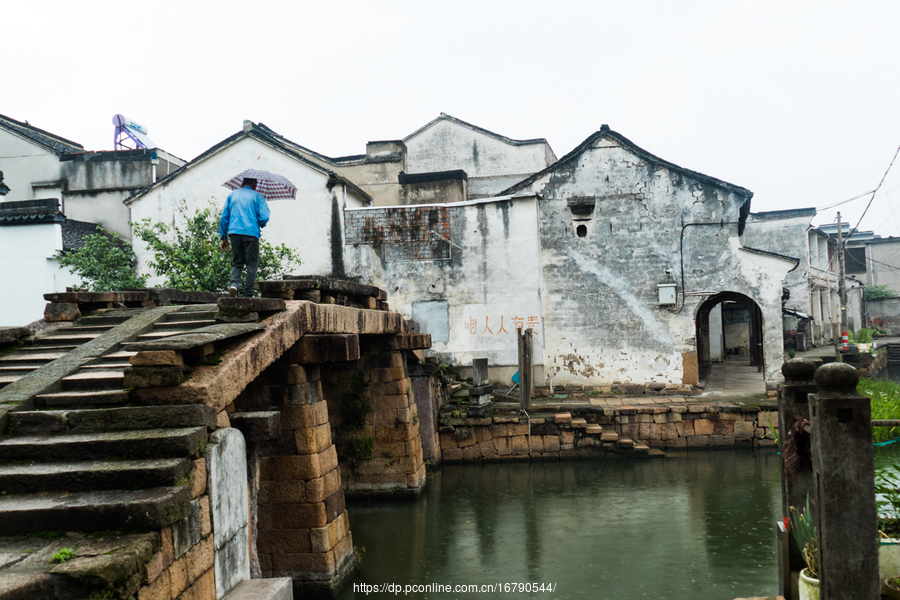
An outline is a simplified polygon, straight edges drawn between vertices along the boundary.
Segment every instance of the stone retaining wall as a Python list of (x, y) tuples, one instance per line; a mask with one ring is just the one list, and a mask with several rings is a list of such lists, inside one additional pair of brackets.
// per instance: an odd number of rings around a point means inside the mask
[(762, 406), (745, 407), (730, 405), (698, 404), (682, 404), (666, 406), (626, 406), (611, 408), (576, 410), (529, 418), (516, 415), (497, 415), (480, 419), (455, 417), (453, 412), (441, 413), (440, 437), (441, 457), (447, 463), (512, 460), (597, 458), (610, 455), (639, 456), (652, 454), (650, 450), (726, 447), (768, 447), (776, 445), (767, 424), (777, 428), (778, 422), (776, 406), (772, 402)]

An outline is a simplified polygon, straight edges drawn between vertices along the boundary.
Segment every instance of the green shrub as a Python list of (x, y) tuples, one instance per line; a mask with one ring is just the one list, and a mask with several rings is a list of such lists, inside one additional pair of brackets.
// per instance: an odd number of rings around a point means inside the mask
[[(154, 223), (147, 219), (131, 224), (136, 238), (146, 243), (155, 257), (147, 263), (157, 273), (166, 277), (164, 286), (177, 289), (216, 292), (224, 291), (229, 285), (232, 254), (221, 250), (218, 228), (221, 211), (212, 203), (206, 208), (196, 210), (189, 216), (186, 201), (182, 200), (176, 207), (185, 224), (182, 228), (161, 223)], [(302, 262), (296, 252), (284, 244), (274, 247), (265, 240), (261, 239), (257, 280), (275, 279), (288, 273)]]
[(64, 267), (81, 278), (82, 284), (74, 287), (75, 289), (101, 292), (110, 291), (119, 291), (131, 288), (141, 288), (146, 286), (147, 275), (138, 276), (136, 272), (136, 257), (130, 244), (119, 235), (101, 228), (99, 233), (89, 235), (84, 238), (84, 245), (80, 248), (58, 253), (56, 257), (60, 266)]

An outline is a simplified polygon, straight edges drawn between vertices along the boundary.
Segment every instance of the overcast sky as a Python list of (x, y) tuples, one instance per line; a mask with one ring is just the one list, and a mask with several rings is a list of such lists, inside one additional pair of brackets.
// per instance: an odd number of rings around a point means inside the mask
[[(239, 130), (244, 119), (261, 122), (295, 142), (332, 157), (364, 153), (367, 140), (401, 139), (443, 112), (511, 138), (546, 138), (560, 158), (605, 123), (648, 151), (673, 163), (751, 189), (753, 212), (832, 205), (876, 188), (900, 145), (900, 1), (655, 1), (411, 1), (169, 2), (31, 1), (5, 5), (0, 43), (0, 113), (98, 150), (113, 149), (113, 115), (119, 112), (145, 125), (158, 146), (187, 160)], [(896, 164), (859, 228), (900, 236), (900, 166)], [(871, 195), (840, 206), (844, 221), (856, 225)], [(815, 224), (833, 222), (835, 209), (819, 211)]]

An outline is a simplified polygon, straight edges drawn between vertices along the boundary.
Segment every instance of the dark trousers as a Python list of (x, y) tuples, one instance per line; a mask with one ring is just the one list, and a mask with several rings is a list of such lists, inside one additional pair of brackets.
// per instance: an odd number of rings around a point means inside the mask
[(259, 238), (240, 234), (229, 234), (232, 251), (233, 260), (230, 276), (230, 285), (241, 291), (241, 275), (245, 266), (247, 271), (243, 289), (241, 295), (245, 297), (252, 297), (254, 292), (254, 285), (257, 273), (259, 260)]

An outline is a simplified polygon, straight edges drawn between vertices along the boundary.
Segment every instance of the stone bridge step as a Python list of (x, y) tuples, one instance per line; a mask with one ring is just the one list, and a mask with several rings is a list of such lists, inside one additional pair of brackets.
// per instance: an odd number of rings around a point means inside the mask
[(191, 427), (189, 428), (99, 432), (75, 434), (10, 436), (0, 439), (0, 462), (37, 461), (94, 460), (108, 458), (178, 458), (193, 456), (207, 439), (206, 427)]
[(62, 491), (75, 492), (97, 490), (131, 490), (175, 486), (191, 472), (191, 461), (187, 458), (164, 459), (43, 463), (35, 463), (24, 465), (0, 465), (0, 488), (4, 493), (15, 494)]
[(42, 531), (100, 530), (105, 531), (120, 529), (161, 529), (187, 516), (190, 511), (190, 488), (186, 485), (163, 487), (132, 491), (108, 490), (81, 492), (54, 492), (35, 494), (8, 494), (0, 496), (0, 530), (7, 535), (18, 535)]
[(196, 427), (204, 427), (212, 431), (216, 426), (216, 413), (213, 408), (201, 405), (183, 405), (179, 406), (146, 406), (97, 409), (41, 410), (19, 411), (10, 414), (9, 433), (15, 435), (23, 435), (47, 433), (76, 433)]
[(124, 388), (124, 373), (120, 370), (83, 370), (62, 379), (64, 390), (103, 390)]
[(163, 331), (191, 329), (205, 327), (216, 323), (215, 319), (208, 319), (204, 320), (191, 320), (165, 321), (154, 323), (154, 330)]
[(59, 333), (37, 338), (34, 342), (34, 346), (78, 345), (91, 341), (99, 337), (100, 333), (77, 333), (67, 334)]
[(212, 310), (202, 312), (198, 311), (170, 313), (165, 316), (161, 321), (157, 322), (157, 325), (164, 323), (195, 322), (202, 322), (206, 325), (214, 324), (216, 322), (215, 317), (218, 311)]
[(34, 407), (41, 408), (80, 407), (103, 406), (115, 406), (130, 403), (130, 393), (123, 389), (101, 390), (71, 391), (38, 395), (34, 399)]
[(17, 351), (17, 352), (4, 356), (0, 360), (0, 365), (19, 364), (26, 363), (43, 365), (63, 356), (67, 353), (63, 351), (37, 351), (25, 352)]

